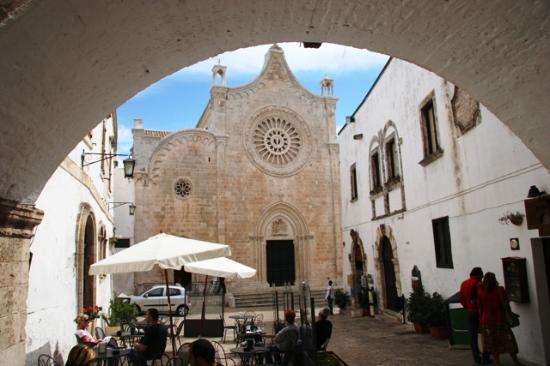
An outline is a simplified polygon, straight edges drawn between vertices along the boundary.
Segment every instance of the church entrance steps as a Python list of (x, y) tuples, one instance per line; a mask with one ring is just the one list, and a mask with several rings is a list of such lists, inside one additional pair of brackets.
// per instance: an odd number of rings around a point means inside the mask
[[(235, 307), (238, 308), (265, 307), (273, 307), (273, 290), (261, 291), (242, 293), (234, 293), (233, 295), (235, 299)], [(325, 293), (325, 289), (319, 289), (317, 290), (312, 290), (311, 295), (315, 300), (315, 305), (317, 309), (326, 306)], [(298, 300), (298, 293), (295, 291), (294, 299), (295, 303), (295, 308), (299, 307)], [(283, 291), (279, 290), (279, 301), (281, 305), (283, 302)]]

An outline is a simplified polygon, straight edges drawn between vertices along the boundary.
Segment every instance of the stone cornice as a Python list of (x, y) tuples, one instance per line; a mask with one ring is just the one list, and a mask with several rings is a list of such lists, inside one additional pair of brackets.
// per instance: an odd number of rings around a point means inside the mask
[(108, 209), (108, 205), (106, 200), (101, 196), (93, 183), (91, 177), (82, 170), (79, 165), (69, 158), (65, 158), (63, 162), (59, 166), (73, 177), (85, 187), (86, 187), (105, 215), (110, 222), (113, 222), (113, 218)]
[(36, 208), (32, 205), (23, 205), (11, 200), (0, 198), (0, 236), (8, 237), (27, 238), (31, 238), (34, 234), (33, 232), (35, 227), (41, 222), (44, 214), (42, 210)]

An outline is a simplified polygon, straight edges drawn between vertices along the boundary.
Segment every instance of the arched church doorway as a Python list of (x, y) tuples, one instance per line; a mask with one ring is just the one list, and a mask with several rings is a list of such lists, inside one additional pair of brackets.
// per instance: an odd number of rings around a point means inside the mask
[(89, 268), (95, 261), (95, 250), (96, 246), (94, 221), (91, 215), (87, 217), (84, 236), (84, 252), (83, 275), (82, 279), (83, 285), (83, 307), (91, 306), (95, 304), (95, 295), (94, 276), (89, 275)]
[(364, 268), (363, 255), (362, 250), (358, 243), (355, 243), (353, 247), (353, 266), (354, 270), (353, 275), (353, 279), (354, 297), (356, 301), (359, 301), (360, 290), (361, 286), (361, 280), (365, 272)]
[(352, 229), (350, 232), (350, 234), (352, 241), (352, 247), (350, 255), (349, 254), (350, 265), (352, 272), (352, 283), (350, 284), (352, 289), (352, 295), (357, 302), (361, 301), (359, 298), (360, 295), (361, 283), (363, 276), (367, 273), (366, 262), (366, 256), (364, 252), (362, 240), (359, 236), (358, 232)]
[(398, 301), (398, 297), (396, 283), (396, 277), (395, 273), (393, 257), (393, 253), (391, 243), (387, 236), (383, 236), (381, 242), (381, 254), (380, 258), (382, 267), (383, 281), (384, 288), (385, 292), (385, 300), (386, 308), (393, 310), (399, 310)]
[(267, 240), (266, 245), (266, 266), (267, 282), (272, 286), (294, 285), (295, 281), (295, 269), (294, 244), (292, 240)]

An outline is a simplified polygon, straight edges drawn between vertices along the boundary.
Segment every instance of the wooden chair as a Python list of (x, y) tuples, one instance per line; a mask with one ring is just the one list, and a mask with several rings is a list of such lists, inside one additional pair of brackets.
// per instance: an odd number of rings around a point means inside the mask
[(38, 366), (60, 366), (55, 360), (54, 358), (47, 354), (41, 354), (38, 358)]

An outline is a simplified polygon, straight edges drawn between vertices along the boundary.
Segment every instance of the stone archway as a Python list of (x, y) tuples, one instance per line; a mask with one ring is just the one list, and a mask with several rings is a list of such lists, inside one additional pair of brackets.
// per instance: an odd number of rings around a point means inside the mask
[(359, 300), (359, 289), (361, 286), (361, 281), (363, 276), (366, 276), (367, 272), (367, 258), (366, 254), (364, 250), (363, 243), (360, 237), (358, 232), (352, 229), (350, 232), (350, 235), (352, 239), (351, 252), (349, 256), (350, 265), (352, 273), (351, 283), (349, 283), (352, 289), (352, 294), (354, 298), (357, 303)]
[[(376, 287), (379, 291), (378, 301), (382, 309), (396, 309), (395, 297), (401, 296), (402, 291), (399, 262), (396, 239), (393, 235), (393, 230), (386, 224), (382, 224), (377, 229), (374, 256), (374, 261), (376, 274)], [(388, 275), (393, 276), (388, 280), (392, 282), (387, 284), (387, 279)], [(393, 299), (388, 304), (388, 298)], [(392, 264), (392, 268), (387, 267)], [(392, 287), (389, 292), (388, 287)]]
[(89, 268), (96, 260), (97, 242), (97, 226), (95, 216), (90, 205), (86, 203), (82, 203), (79, 211), (76, 228), (75, 270), (76, 274), (75, 279), (76, 283), (77, 305), (76, 311), (79, 312), (85, 306), (95, 305), (95, 277), (88, 274)]
[(0, 197), (17, 201), (27, 200), (32, 202), (58, 164), (94, 124), (130, 97), (161, 78), (198, 61), (238, 48), (281, 41), (331, 42), (385, 53), (413, 62), (447, 79), (481, 102), (513, 131), (548, 168), (550, 163), (548, 118), (550, 107), (544, 97), (550, 93), (550, 50), (547, 39), (550, 29), (550, 9), (544, 1), (526, 3), (509, 0), (494, 2), (443, 2), (427, 5), (426, 1), (406, 3), (377, 0), (315, 0), (305, 3), (289, 0), (274, 2), (243, 0), (230, 6), (222, 6), (217, 0), (197, 0), (166, 2), (147, 1), (138, 4), (105, 0), (81, 1), (68, 6), (62, 2), (12, 1), (6, 3), (0, 16), (0, 81), (0, 119), (2, 123), (0, 137)]
[(287, 203), (282, 202), (278, 202), (267, 207), (263, 210), (257, 222), (256, 229), (253, 237), (254, 241), (255, 253), (254, 261), (258, 275), (258, 286), (267, 286), (267, 268), (266, 263), (267, 245), (268, 241), (292, 241), (294, 249), (295, 271), (295, 282), (308, 281), (310, 278), (309, 271), (310, 265), (309, 260), (313, 257), (309, 251), (309, 243), (313, 238), (309, 233), (304, 219), (297, 209)]

